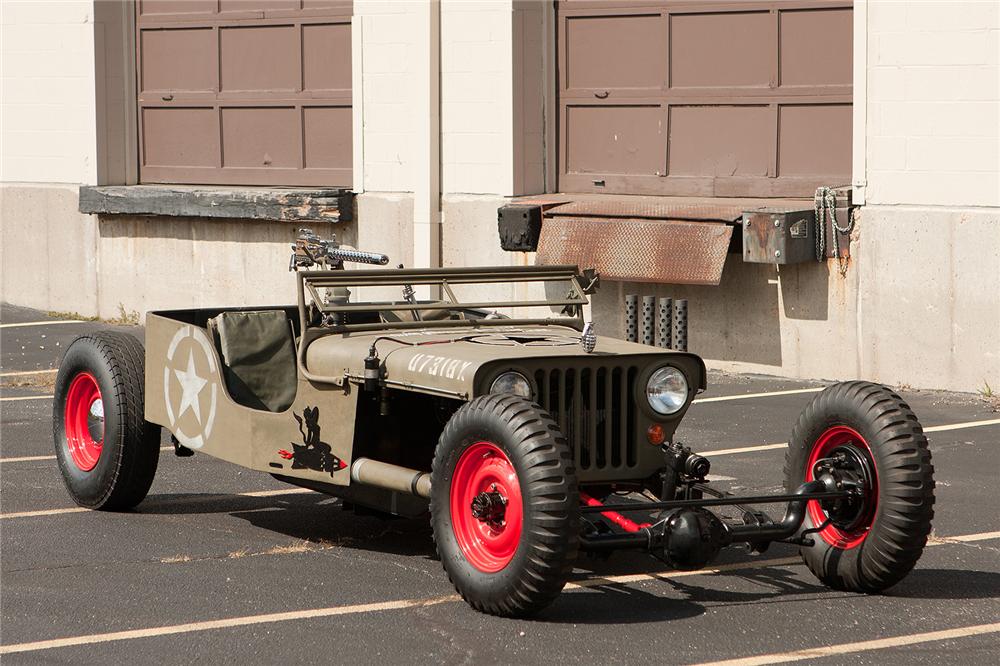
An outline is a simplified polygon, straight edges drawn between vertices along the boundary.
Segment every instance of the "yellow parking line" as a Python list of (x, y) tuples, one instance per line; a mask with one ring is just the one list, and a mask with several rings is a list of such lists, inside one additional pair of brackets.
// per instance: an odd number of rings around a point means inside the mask
[[(16, 457), (0, 458), (0, 464), (23, 462), (45, 461), (56, 460), (56, 455), (38, 455), (36, 456), (24, 456)], [(164, 446), (159, 448), (161, 452), (170, 451), (174, 450), (174, 446)]]
[(58, 369), (52, 368), (54, 369), (46, 369), (26, 371), (16, 371), (0, 373), (0, 378), (7, 377), (27, 376), (44, 374), (57, 373)]
[(692, 403), (703, 403), (729, 401), (757, 398), (811, 393), (821, 392), (827, 387), (814, 387), (810, 388), (755, 393), (730, 395), (695, 399)]
[[(458, 594), (436, 597), (331, 607), (227, 618), (181, 624), (12, 644), (0, 646), (0, 655), (29, 652), (102, 643), (280, 622), (293, 620), (387, 611), (429, 606), (460, 601)], [(801, 563), (799, 556), (742, 563), (736, 563), (692, 571), (671, 571), (610, 576), (595, 576), (573, 581), (567, 584), (567, 589), (589, 588), (604, 585), (668, 579), (700, 575), (709, 575), (733, 571), (748, 570)], [(954, 633), (940, 638), (924, 638), (923, 641), (940, 640), (1000, 630), (1000, 622), (996, 625), (983, 625), (913, 636), (929, 636)], [(975, 537), (1000, 536), (995, 532), (954, 537), (927, 546), (944, 545), (960, 539), (971, 540)], [(864, 649), (876, 649), (892, 645), (879, 645), (831, 653), (837, 654)], [(912, 636), (868, 641), (868, 645), (897, 640)], [(754, 661), (745, 663), (762, 664), (768, 661)], [(981, 630), (993, 626), (999, 629)], [(808, 658), (798, 655), (795, 659)], [(859, 642), (853, 646), (866, 645)], [(787, 657), (784, 661), (795, 660)]]
[(924, 428), (925, 433), (948, 431), (967, 428), (980, 427), (994, 425), (1000, 425), (1000, 418), (994, 419), (984, 420), (934, 426)]
[(758, 666), (767, 664), (782, 663), (835, 656), (881, 649), (906, 646), (929, 642), (949, 640), (985, 634), (1000, 633), (1000, 622), (988, 624), (976, 625), (923, 633), (896, 636), (887, 638), (825, 646), (781, 653), (777, 653), (711, 662), (703, 662), (697, 666)]
[(787, 448), (788, 442), (781, 443), (732, 448), (713, 451), (702, 451), (700, 454), (710, 458), (719, 456), (761, 451)]
[(43, 399), (47, 400), (51, 399), (55, 396), (52, 395), (38, 395), (34, 396), (26, 396), (4, 397), (0, 397), (0, 402), (13, 401), (42, 400)]
[[(788, 442), (780, 443), (731, 448), (712, 451), (700, 451), (701, 455), (708, 457), (745, 453), (787, 448)], [(972, 428), (1000, 425), (1000, 419), (989, 419), (983, 420), (933, 426), (923, 428), (925, 433), (930, 433)]]
[(83, 320), (48, 320), (44, 321), (40, 321), (16, 323), (0, 324), (0, 329), (22, 327), (30, 327), (67, 324), (83, 323)]
[(459, 600), (458, 594), (426, 599), (413, 599), (312, 609), (287, 612), (255, 615), (132, 630), (89, 635), (0, 646), (0, 654), (10, 654), (109, 642), (246, 626), (325, 617), (403, 609), (417, 607), (425, 607)]
[[(30, 511), (0, 514), (0, 519), (11, 519), (58, 515), (68, 514), (91, 511), (91, 509), (80, 507), (64, 508)], [(232, 495), (238, 497), (252, 497), (256, 498), (267, 497), (274, 497), (286, 495), (315, 493), (316, 491), (298, 487), (277, 490), (259, 491), (240, 493)], [(196, 498), (195, 501), (205, 501), (206, 498)], [(177, 502), (182, 503), (189, 500), (177, 500)]]
[(0, 519), (11, 519), (57, 515), (67, 514), (91, 511), (91, 509), (80, 507), (65, 508), (29, 511), (0, 514)]

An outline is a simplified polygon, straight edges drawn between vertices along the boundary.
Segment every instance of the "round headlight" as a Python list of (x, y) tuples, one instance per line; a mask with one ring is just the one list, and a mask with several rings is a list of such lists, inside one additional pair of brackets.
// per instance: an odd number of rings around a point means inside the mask
[(646, 393), (650, 407), (659, 414), (668, 415), (676, 413), (687, 403), (689, 388), (685, 375), (675, 367), (666, 366), (659, 369), (652, 374), (647, 382)]
[(525, 376), (518, 372), (510, 371), (499, 375), (493, 382), (490, 388), (490, 393), (507, 393), (516, 395), (528, 399), (532, 399), (531, 385)]

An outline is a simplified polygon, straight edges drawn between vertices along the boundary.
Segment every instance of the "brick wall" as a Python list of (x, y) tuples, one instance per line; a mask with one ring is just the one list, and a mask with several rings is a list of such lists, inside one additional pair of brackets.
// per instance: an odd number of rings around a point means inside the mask
[(28, 0), (3, 0), (0, 4), (0, 60), (2, 64), (0, 87), (0, 142), (1, 146), (0, 180), (8, 182), (96, 183), (96, 155), (95, 67), (93, 3), (89, 0), (46, 1)]
[(867, 203), (961, 206), (1000, 206), (1000, 9), (998, 0), (870, 0), (868, 19), (868, 86)]

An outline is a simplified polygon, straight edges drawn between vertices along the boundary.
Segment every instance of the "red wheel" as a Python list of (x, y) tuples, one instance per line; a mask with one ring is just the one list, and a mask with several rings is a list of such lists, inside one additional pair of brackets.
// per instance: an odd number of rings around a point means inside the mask
[(66, 487), (74, 501), (81, 506), (105, 510), (124, 510), (135, 506), (145, 497), (152, 483), (159, 454), (159, 427), (144, 420), (144, 354), (140, 342), (126, 333), (102, 331), (79, 336), (66, 349), (55, 381), (52, 412), (52, 431), (57, 462)]
[(450, 495), (450, 507), (453, 518), (452, 525), (457, 543), (468, 561), (481, 572), (494, 573), (506, 567), (514, 556), (520, 541), (523, 517), (523, 507), (520, 487), (516, 471), (509, 458), (492, 442), (480, 441), (466, 449), (456, 464)]
[(799, 555), (821, 582), (837, 590), (872, 593), (882, 591), (900, 581), (916, 565), (931, 529), (934, 500), (933, 468), (927, 442), (917, 417), (901, 397), (884, 386), (862, 381), (834, 384), (816, 396), (802, 412), (792, 434), (786, 454), (786, 488), (792, 493), (801, 483), (830, 475), (841, 489), (854, 491), (845, 499), (809, 502), (800, 532), (803, 537)]
[(579, 541), (579, 497), (570, 449), (552, 417), (536, 404), (511, 394), (494, 394), (478, 397), (456, 410), (442, 432), (433, 460), (430, 509), (434, 540), (444, 569), (463, 598), (477, 610), (503, 616), (527, 616), (550, 604), (566, 583), (575, 560)]
[(815, 441), (807, 463), (806, 481), (817, 479), (817, 467), (828, 463), (836, 466), (840, 477), (845, 477), (864, 494), (857, 500), (843, 500), (826, 503), (811, 501), (808, 506), (809, 516), (814, 525), (828, 524), (818, 533), (827, 543), (841, 549), (850, 549), (859, 546), (868, 535), (877, 512), (878, 498), (878, 479), (871, 449), (865, 439), (855, 430), (842, 424), (827, 428)]
[(99, 460), (103, 448), (104, 432), (104, 406), (99, 387), (94, 376), (88, 372), (81, 372), (74, 377), (67, 392), (65, 403), (65, 419), (66, 443), (72, 460), (81, 471), (91, 471)]

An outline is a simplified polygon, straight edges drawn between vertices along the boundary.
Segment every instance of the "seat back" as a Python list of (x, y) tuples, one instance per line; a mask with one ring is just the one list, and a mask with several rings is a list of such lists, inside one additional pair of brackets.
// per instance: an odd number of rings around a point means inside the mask
[(223, 312), (209, 321), (209, 328), (213, 331), (222, 360), (224, 378), (229, 394), (236, 403), (249, 407), (279, 413), (290, 407), (296, 395), (297, 373), (292, 327), (284, 311), (278, 310), (245, 312)]

